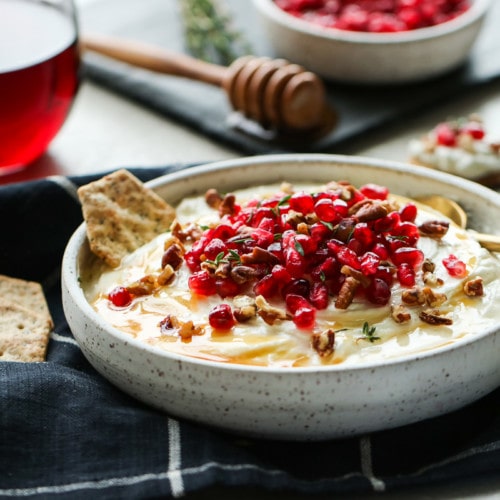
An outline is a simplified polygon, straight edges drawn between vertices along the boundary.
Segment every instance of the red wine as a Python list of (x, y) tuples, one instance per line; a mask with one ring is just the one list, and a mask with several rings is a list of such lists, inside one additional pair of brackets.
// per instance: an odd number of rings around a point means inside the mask
[(64, 122), (78, 87), (78, 77), (79, 59), (76, 28), (72, 19), (48, 4), (36, 3), (23, 0), (0, 0), (0, 173), (25, 166), (43, 153)]

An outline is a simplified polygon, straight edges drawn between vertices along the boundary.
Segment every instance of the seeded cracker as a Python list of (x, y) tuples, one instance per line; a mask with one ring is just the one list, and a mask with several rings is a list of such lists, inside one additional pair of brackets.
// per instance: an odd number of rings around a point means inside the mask
[(49, 335), (52, 328), (52, 323), (42, 316), (16, 303), (4, 299), (0, 299), (0, 361), (41, 362), (45, 360), (46, 351), (49, 339)]
[(175, 210), (155, 193), (143, 185), (141, 181), (126, 170), (122, 169), (84, 186), (79, 188), (78, 193), (82, 206), (82, 211), (87, 227), (87, 234), (92, 252), (102, 259), (111, 267), (117, 267), (124, 256), (132, 252), (169, 228), (175, 217)]
[(27, 309), (37, 314), (43, 318), (49, 321), (51, 326), (53, 326), (51, 317), (42, 287), (39, 283), (10, 277), (4, 275), (0, 275), (0, 300), (14, 302)]

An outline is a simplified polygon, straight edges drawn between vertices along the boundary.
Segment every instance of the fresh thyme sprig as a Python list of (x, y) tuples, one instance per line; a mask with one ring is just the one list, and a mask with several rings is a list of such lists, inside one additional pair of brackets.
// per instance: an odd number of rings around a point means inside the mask
[(222, 11), (221, 5), (215, 0), (180, 0), (180, 11), (184, 27), (186, 45), (188, 50), (193, 56), (206, 61), (223, 65), (228, 65), (240, 56), (251, 53), (250, 46), (239, 31), (232, 26), (232, 17), (227, 13)]
[(364, 322), (362, 330), (363, 338), (373, 343), (374, 341), (379, 340), (380, 340), (380, 337), (376, 336), (375, 335), (376, 327), (374, 326), (370, 326), (368, 322)]

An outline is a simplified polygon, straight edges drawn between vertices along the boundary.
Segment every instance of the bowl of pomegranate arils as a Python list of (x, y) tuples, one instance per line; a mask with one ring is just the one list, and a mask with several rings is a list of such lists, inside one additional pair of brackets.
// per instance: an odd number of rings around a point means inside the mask
[(123, 169), (79, 189), (85, 220), (68, 242), (62, 265), (63, 304), (68, 323), (85, 356), (104, 377), (133, 397), (175, 416), (242, 435), (283, 440), (325, 440), (401, 426), (451, 412), (478, 399), (500, 386), (500, 265), (497, 256), (479, 245), (472, 230), (461, 229), (441, 214), (416, 200), (433, 192), (454, 199), (468, 211), (472, 228), (486, 232), (500, 232), (500, 195), (474, 182), (432, 169), (359, 157), (291, 154), (244, 158), (203, 165), (172, 173), (143, 185)]
[(263, 28), (263, 32), (277, 56), (286, 58), (330, 80), (346, 83), (365, 84), (394, 84), (413, 83), (436, 77), (457, 68), (465, 62), (479, 33), (490, 4), (489, 0), (258, 0), (253, 0)]

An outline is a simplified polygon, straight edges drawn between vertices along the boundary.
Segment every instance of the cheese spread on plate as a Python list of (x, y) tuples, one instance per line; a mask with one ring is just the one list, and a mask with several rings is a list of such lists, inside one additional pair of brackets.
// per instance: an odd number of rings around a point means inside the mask
[(489, 138), (479, 117), (473, 117), (468, 119), (457, 120), (441, 123), (420, 138), (411, 140), (408, 146), (410, 157), (414, 163), (420, 164), (470, 179), (479, 180), (500, 174), (500, 143)]
[[(355, 191), (350, 185), (333, 183), (327, 186), (264, 186), (237, 191), (229, 204), (227, 195), (209, 207), (204, 196), (184, 199), (176, 209), (178, 228), (159, 236), (123, 259), (119, 267), (112, 269), (96, 266), (91, 278), (84, 280), (84, 290), (91, 305), (109, 324), (143, 342), (182, 355), (221, 362), (280, 367), (335, 365), (352, 366), (415, 355), (447, 345), (482, 332), (497, 324), (500, 303), (499, 264), (496, 256), (483, 249), (467, 232), (447, 222), (444, 216), (418, 205), (394, 200), (375, 185)], [(182, 258), (173, 265), (174, 272), (158, 285), (167, 249), (182, 236)], [(199, 233), (214, 235), (214, 227), (227, 248), (208, 259), (210, 248)], [(259, 275), (240, 284), (241, 274), (230, 274), (236, 267), (249, 262)], [(130, 299), (116, 305), (110, 298), (114, 290), (132, 290)], [(256, 212), (266, 215), (258, 226), (249, 230), (247, 215), (255, 216)], [(227, 307), (214, 324), (209, 318), (221, 303)], [(314, 207), (308, 216), (289, 207), (309, 206), (312, 197)], [(270, 233), (273, 239), (257, 252), (252, 248)], [(234, 321), (236, 313), (242, 302), (250, 313)], [(285, 231), (272, 229), (272, 220), (285, 224)], [(205, 291), (206, 280), (223, 288)], [(324, 192), (337, 193), (318, 206)], [(142, 285), (153, 282), (152, 288), (137, 292), (137, 284)], [(330, 211), (331, 199), (341, 218)], [(237, 234), (222, 238), (229, 228)], [(247, 249), (240, 252), (238, 245), (249, 245)], [(274, 252), (282, 261), (267, 255)], [(316, 245), (309, 249), (313, 235)], [(201, 279), (193, 285), (193, 275)], [(329, 220), (318, 220), (317, 213)], [(225, 204), (230, 207), (223, 216)]]

